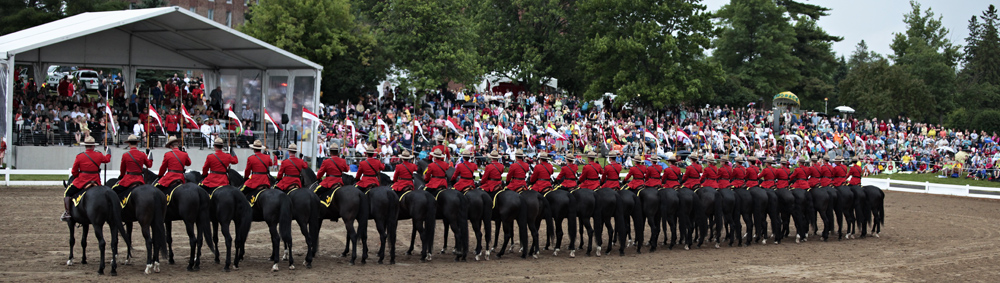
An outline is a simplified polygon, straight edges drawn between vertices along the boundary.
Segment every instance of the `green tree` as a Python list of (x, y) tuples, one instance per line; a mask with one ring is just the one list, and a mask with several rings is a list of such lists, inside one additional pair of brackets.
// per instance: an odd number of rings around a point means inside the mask
[(935, 14), (929, 8), (922, 13), (920, 3), (911, 1), (911, 11), (903, 16), (908, 29), (905, 33), (896, 33), (890, 48), (895, 52), (890, 57), (899, 66), (915, 78), (921, 80), (931, 95), (920, 102), (928, 104), (934, 107), (925, 117), (941, 124), (945, 115), (955, 106), (955, 98), (956, 66), (960, 57), (959, 47), (952, 44), (948, 38), (948, 30), (942, 26), (941, 17), (935, 18)]
[(323, 66), (321, 89), (324, 94), (321, 101), (330, 102), (355, 97), (365, 90), (373, 90), (380, 80), (385, 78), (388, 65), (374, 36), (364, 27), (356, 23), (347, 0), (268, 0), (251, 7), (249, 21), (240, 28), (242, 32), (317, 63)]
[(839, 84), (840, 98), (843, 102), (853, 106), (861, 115), (883, 119), (903, 115), (918, 119), (927, 118), (933, 110), (934, 106), (924, 102), (930, 99), (931, 94), (921, 80), (909, 74), (904, 67), (897, 65), (891, 65), (890, 61), (868, 50), (866, 43), (860, 42), (849, 60), (850, 69), (847, 75)]
[(395, 71), (400, 74), (400, 86), (405, 89), (411, 88), (422, 90), (437, 88), (451, 81), (462, 83), (476, 83), (483, 73), (477, 54), (475, 43), (478, 39), (471, 16), (472, 10), (468, 0), (421, 0), (397, 1), (357, 0), (360, 14), (371, 26), (375, 27), (376, 37), (381, 45), (385, 47), (388, 58)]
[(716, 14), (721, 20), (721, 35), (714, 42), (715, 49), (713, 56), (740, 87), (740, 93), (748, 93), (762, 98), (769, 103), (774, 94), (792, 89), (800, 83), (802, 76), (799, 66), (804, 62), (793, 54), (793, 46), (797, 43), (796, 30), (789, 22), (785, 7), (777, 5), (774, 0), (732, 0), (729, 4), (724, 6)]
[(591, 18), (585, 20), (587, 37), (583, 44), (580, 57), (581, 64), (585, 70), (585, 78), (589, 83), (585, 89), (585, 96), (591, 99), (598, 98), (606, 92), (616, 93), (616, 103), (631, 101), (647, 103), (657, 107), (698, 98), (711, 92), (712, 85), (723, 81), (723, 73), (717, 64), (705, 59), (704, 50), (710, 47), (712, 28), (710, 14), (705, 12), (706, 7), (697, 1), (665, 0), (626, 1), (622, 0), (590, 0), (579, 2), (581, 14)]
[(832, 50), (832, 44), (843, 40), (844, 38), (830, 35), (816, 24), (820, 17), (828, 15), (829, 8), (787, 0), (779, 0), (778, 4), (786, 7), (794, 23), (796, 41), (792, 46), (792, 54), (803, 62), (797, 67), (802, 79), (790, 90), (800, 97), (802, 108), (818, 110), (824, 108), (824, 99), (834, 98), (835, 82), (834, 78), (840, 64)]
[(86, 12), (91, 12), (115, 10), (120, 10), (128, 7), (128, 3), (124, 1), (112, 0), (0, 0), (0, 21), (0, 35), (12, 33), (21, 30), (40, 25), (67, 17)]
[(1000, 37), (998, 37), (998, 17), (996, 7), (992, 5), (979, 17), (973, 16), (969, 21), (969, 35), (966, 39), (965, 53), (963, 58), (964, 68), (959, 74), (958, 83), (959, 100), (960, 104), (971, 109), (994, 109), (1000, 107)]
[[(578, 40), (581, 28), (571, 23), (577, 9), (575, 1), (559, 0), (546, 1), (526, 0), (487, 0), (476, 2), (474, 17), (477, 23), (477, 32), (481, 38), (477, 42), (480, 60), (487, 72), (505, 76), (522, 85), (531, 92), (538, 92), (543, 85), (552, 79), (558, 79), (560, 87), (567, 86), (573, 87), (581, 74), (577, 59), (581, 45)], [(569, 91), (579, 90), (578, 86)]]

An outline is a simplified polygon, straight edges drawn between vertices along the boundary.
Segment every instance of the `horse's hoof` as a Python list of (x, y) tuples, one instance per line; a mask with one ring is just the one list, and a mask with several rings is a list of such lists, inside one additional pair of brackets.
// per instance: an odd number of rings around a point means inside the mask
[(796, 235), (796, 243), (800, 243), (801, 241), (801, 237), (798, 235)]
[(98, 275), (104, 275), (104, 271), (103, 270), (99, 270), (98, 273)]
[(110, 273), (111, 276), (116, 276), (118, 275), (116, 271), (114, 270), (113, 269)]
[(620, 256), (624, 256), (626, 254), (622, 251), (620, 251)]
[(875, 238), (880, 238), (879, 234), (877, 233), (874, 234)]
[(66, 265), (68, 266), (72, 266), (73, 264), (73, 260), (71, 259), (69, 260), (67, 260)]
[(474, 260), (479, 261), (481, 260), (480, 255), (478, 255), (478, 254), (474, 256)]
[(686, 250), (690, 250), (690, 245), (685, 245), (684, 248)]
[(154, 262), (153, 268), (153, 272), (155, 273), (159, 273), (160, 271), (160, 264), (157, 260), (157, 262)]
[(170, 265), (174, 265), (175, 264), (175, 260), (172, 258), (171, 257), (168, 261), (168, 262)]
[(272, 267), (271, 271), (273, 272), (277, 272), (279, 270), (278, 266), (279, 265), (275, 263)]
[(152, 264), (147, 264), (144, 272), (147, 276), (148, 275), (152, 273)]
[(190, 272), (196, 271), (193, 269), (194, 268), (190, 266), (185, 269)]
[(383, 260), (381, 259), (377, 261), (377, 264), (384, 264)]
[(84, 260), (81, 260), (81, 264), (85, 264), (84, 265), (88, 264), (88, 263), (86, 259), (82, 259)]
[(295, 270), (295, 266), (294, 265), (290, 265), (289, 268), (289, 270)]
[(715, 243), (715, 248), (718, 249), (720, 248), (720, 244), (719, 243)]
[(535, 259), (538, 259), (539, 258), (537, 254), (535, 254), (531, 256)]
[(123, 261), (123, 265), (131, 265), (130, 259), (126, 259)]

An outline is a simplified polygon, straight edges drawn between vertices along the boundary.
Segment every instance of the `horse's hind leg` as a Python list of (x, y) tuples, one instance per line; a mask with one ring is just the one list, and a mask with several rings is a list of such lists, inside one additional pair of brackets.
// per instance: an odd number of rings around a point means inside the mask
[(443, 218), (442, 221), (444, 233), (443, 241), (443, 245), (440, 251), (441, 254), (444, 254), (447, 248), (448, 240), (449, 227), (449, 223), (447, 218)]
[(168, 258), (168, 263), (172, 265), (175, 264), (174, 255), (172, 248), (172, 221), (165, 221), (164, 225), (165, 227), (165, 237), (167, 245), (166, 248), (166, 254)]
[[(380, 247), (377, 253), (378, 257), (378, 263), (383, 264), (388, 235), (385, 221), (383, 220), (376, 219), (375, 224), (376, 224), (376, 228), (379, 234), (380, 243)], [(364, 253), (367, 254), (367, 252)]]
[(71, 266), (73, 263), (74, 252), (75, 240), (75, 223), (72, 222), (74, 221), (68, 221), (67, 224), (69, 228), (70, 233), (69, 238), (70, 251), (69, 252), (69, 257), (67, 261), (67, 266)]
[(276, 221), (267, 223), (272, 244), (272, 251), (270, 259), (273, 262), (272, 271), (278, 271), (278, 264), (280, 260), (279, 250), (280, 244), (280, 237), (279, 235)]
[(97, 239), (100, 255), (100, 259), (98, 273), (100, 275), (104, 275), (105, 265), (105, 260), (106, 260), (105, 256), (106, 242), (103, 236), (103, 223), (94, 223), (94, 234)]
[(417, 232), (422, 230), (422, 228), (418, 227), (417, 222), (415, 219), (413, 222), (413, 226), (411, 230), (411, 237), (409, 249), (407, 250), (406, 255), (412, 255), (412, 253), (414, 249)]
[[(140, 227), (141, 233), (145, 242), (146, 251), (146, 259), (147, 257), (146, 265), (145, 274), (149, 274), (152, 272), (153, 262), (153, 254), (155, 250), (153, 246), (153, 243), (150, 231), (150, 228), (148, 224), (140, 223)], [(128, 231), (132, 231), (129, 227)]]
[(186, 229), (189, 239), (190, 251), (189, 264), (187, 268), (188, 271), (198, 271), (201, 267), (196, 266), (196, 262), (200, 261), (197, 254), (200, 250), (198, 247), (200, 241), (194, 230), (194, 222), (185, 221), (185, 225)]
[[(133, 228), (133, 222), (127, 220), (124, 224), (125, 230), (122, 235), (125, 239), (128, 244), (127, 247), (126, 260), (124, 261), (124, 265), (128, 265), (131, 263), (132, 253), (133, 248), (130, 243), (131, 243), (132, 234)], [(142, 224), (139, 225), (142, 227)]]
[(81, 249), (81, 264), (88, 264), (87, 260), (86, 251), (87, 243), (87, 239), (89, 232), (89, 226), (87, 225), (82, 225), (82, 236), (80, 241)]

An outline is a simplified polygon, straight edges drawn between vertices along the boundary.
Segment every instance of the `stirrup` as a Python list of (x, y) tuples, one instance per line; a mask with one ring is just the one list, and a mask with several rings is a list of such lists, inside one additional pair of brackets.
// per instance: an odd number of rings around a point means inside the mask
[(67, 222), (72, 219), (72, 216), (66, 211), (64, 211), (60, 218), (61, 221)]

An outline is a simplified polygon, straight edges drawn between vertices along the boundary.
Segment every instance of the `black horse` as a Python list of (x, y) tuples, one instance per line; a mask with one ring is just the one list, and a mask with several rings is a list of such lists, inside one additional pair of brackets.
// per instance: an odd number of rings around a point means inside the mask
[[(284, 249), (288, 251), (292, 251), (291, 220), (292, 222), (291, 202), (285, 193), (275, 189), (263, 189), (255, 195), (243, 197), (248, 198), (256, 198), (255, 202), (251, 203), (251, 215), (252, 222), (264, 221), (267, 224), (271, 239), (272, 249), (270, 260), (274, 263), (271, 270), (278, 271), (278, 264), (281, 259), (279, 252), (282, 241), (284, 244)], [(244, 177), (234, 170), (230, 169), (227, 173), (229, 177), (231, 185), (242, 188), (245, 183)], [(295, 269), (292, 257), (292, 253), (288, 252), (289, 269)], [(237, 252), (237, 260), (242, 260), (243, 251)], [(238, 226), (236, 230), (240, 230)]]
[[(385, 173), (378, 173), (379, 186), (371, 188), (365, 192), (368, 198), (370, 210), (369, 219), (375, 220), (376, 229), (379, 234), (380, 247), (378, 253), (378, 263), (383, 265), (387, 243), (390, 247), (390, 253), (394, 253), (395, 243), (397, 235), (396, 233), (398, 220), (399, 201), (398, 196), (391, 188), (392, 181)], [(362, 237), (363, 249), (362, 263), (365, 263), (368, 250), (366, 237)], [(395, 263), (391, 258), (389, 263)]]
[[(670, 237), (666, 237), (666, 232), (664, 232), (664, 238), (663, 245), (667, 246), (668, 249), (672, 249), (676, 244), (678, 239), (678, 235), (677, 231), (680, 207), (680, 200), (678, 190), (671, 188), (657, 188), (660, 208), (660, 224), (661, 230), (669, 228), (671, 233)], [(687, 207), (691, 207), (689, 203)]]
[(790, 236), (790, 228), (792, 220), (792, 216), (796, 214), (798, 207), (796, 203), (796, 199), (791, 188), (778, 188), (773, 191), (778, 201), (779, 213), (779, 217), (780, 221), (774, 221), (773, 217), (771, 221), (780, 223), (780, 230), (773, 231), (776, 243), (780, 243), (778, 239), (783, 239)]
[(718, 190), (710, 187), (702, 187), (695, 190), (697, 196), (700, 203), (695, 206), (694, 217), (695, 222), (698, 227), (697, 233), (698, 242), (697, 246), (701, 247), (706, 236), (710, 236), (709, 241), (715, 240), (715, 248), (719, 247), (721, 233), (724, 216), (722, 212), (722, 206), (717, 202), (717, 198), (720, 198)]
[[(86, 255), (86, 240), (90, 224), (94, 229), (94, 234), (98, 241), (99, 249), (101, 253), (98, 274), (103, 276), (105, 268), (105, 254), (106, 244), (103, 234), (104, 223), (108, 224), (111, 235), (111, 250), (112, 254), (110, 275), (117, 276), (118, 232), (122, 230), (122, 210), (118, 196), (109, 188), (105, 186), (93, 186), (81, 192), (80, 201), (72, 207), (71, 213), (72, 217), (67, 223), (70, 234), (70, 252), (67, 265), (72, 266), (74, 257), (73, 250), (75, 242), (75, 225), (80, 224), (82, 228), (82, 237), (80, 242), (82, 250), (81, 263), (87, 264)], [(73, 177), (64, 183), (64, 187), (73, 182)]]
[[(429, 192), (423, 189), (424, 183), (419, 173), (415, 172), (411, 175), (414, 186), (411, 190), (401, 194), (399, 198), (399, 212), (397, 220), (411, 219), (412, 226), (410, 246), (407, 252), (408, 255), (412, 254), (416, 240), (416, 235), (420, 233), (421, 253), (420, 261), (424, 262), (429, 261), (433, 253), (433, 247), (437, 209), (437, 205), (433, 195)], [(395, 247), (393, 246), (390, 252), (390, 263), (394, 265), (395, 253)], [(393, 237), (392, 242), (396, 240)]]
[[(728, 246), (733, 246), (734, 242), (738, 241), (741, 247), (743, 242), (738, 240), (742, 235), (742, 228), (739, 217), (739, 208), (740, 204), (739, 199), (734, 190), (729, 188), (722, 188), (717, 190), (716, 201), (717, 216), (720, 212), (722, 218), (716, 217), (716, 223), (725, 227), (725, 237), (728, 241)], [(717, 238), (721, 236), (720, 234), (715, 234)], [(715, 248), (719, 247), (718, 240)]]
[[(321, 224), (321, 204), (318, 196), (313, 192), (304, 188), (292, 188), (286, 193), (291, 204), (290, 211), (292, 219), (297, 223), (304, 238), (307, 248), (303, 264), (308, 268), (312, 268), (312, 262), (318, 249), (317, 243), (319, 234), (318, 228)], [(299, 175), (300, 181), (303, 187), (307, 187), (316, 182), (316, 174), (309, 168), (301, 168)], [(285, 250), (285, 256), (292, 251)]]
[(192, 271), (200, 270), (201, 247), (204, 239), (208, 244), (209, 250), (213, 252), (217, 252), (213, 245), (210, 229), (210, 199), (207, 192), (199, 187), (196, 183), (181, 183), (167, 194), (167, 203), (164, 223), (166, 228), (165, 234), (166, 238), (168, 259), (170, 264), (175, 264), (172, 246), (172, 221), (183, 220), (189, 239), (190, 252), (187, 270)]
[[(871, 232), (874, 237), (879, 238), (879, 234), (884, 223), (884, 201), (885, 195), (883, 190), (875, 186), (862, 186), (865, 193), (866, 205), (865, 217), (866, 221), (870, 221), (872, 224)], [(863, 230), (862, 237), (865, 237)]]
[(685, 250), (689, 250), (694, 243), (693, 236), (696, 226), (702, 223), (698, 222), (702, 216), (700, 212), (702, 203), (695, 191), (689, 188), (682, 187), (677, 189), (678, 200), (677, 217), (679, 223), (680, 237), (679, 242), (681, 242)]
[[(573, 209), (577, 214), (577, 218), (579, 222), (580, 246), (582, 249), (585, 229), (588, 245), (586, 255), (590, 255), (592, 251), (594, 236), (594, 228), (592, 225), (594, 218), (594, 212), (596, 205), (595, 191), (588, 189), (578, 189), (571, 192), (574, 197), (575, 201), (573, 205)], [(571, 257), (576, 255), (571, 251)], [(577, 233), (571, 229), (570, 233)]]
[[(252, 208), (244, 195), (235, 187), (231, 185), (226, 185), (208, 191), (211, 202), (210, 211), (210, 217), (213, 229), (214, 246), (219, 247), (218, 243), (220, 239), (219, 232), (221, 226), (226, 248), (226, 260), (223, 270), (229, 272), (231, 266), (237, 270), (245, 252), (245, 244), (252, 222)], [(184, 174), (187, 181), (200, 184), (202, 180), (201, 174), (195, 171), (189, 171)], [(242, 182), (242, 178), (235, 170), (229, 169), (227, 174), (230, 184), (237, 182)], [(235, 224), (235, 240), (230, 229), (230, 223)], [(220, 251), (215, 254), (215, 262), (220, 263)], [(234, 241), (236, 250), (234, 257), (233, 246)]]
[[(346, 257), (348, 253), (351, 253), (350, 265), (356, 264), (358, 241), (367, 237), (367, 227), (370, 211), (368, 196), (354, 185), (354, 178), (347, 174), (343, 175), (344, 185), (333, 189), (328, 190), (318, 196), (321, 204), (321, 219), (327, 219), (333, 221), (342, 220), (345, 227), (347, 238), (344, 251), (341, 253), (341, 257)], [(316, 192), (319, 186), (318, 181), (306, 188), (310, 192)], [(318, 233), (323, 222), (319, 222), (320, 223), (315, 229), (317, 237), (313, 239), (318, 248)]]
[(644, 187), (636, 192), (638, 202), (634, 208), (633, 218), (639, 217), (635, 220), (636, 242), (637, 253), (641, 253), (641, 248), (646, 242), (644, 241), (645, 231), (645, 225), (649, 224), (650, 232), (649, 251), (653, 252), (656, 250), (661, 229), (660, 225), (662, 214), (662, 209), (659, 190), (658, 187)]
[[(809, 212), (809, 220), (813, 228), (813, 234), (820, 234), (823, 241), (827, 241), (829, 234), (833, 229), (833, 220), (834, 212), (833, 201), (837, 199), (830, 192), (836, 193), (831, 187), (820, 187), (809, 190), (812, 202), (812, 208)], [(816, 216), (818, 214), (824, 225), (823, 229), (821, 233), (817, 233), (818, 225)]]
[[(734, 234), (740, 241), (739, 246), (747, 245), (748, 246), (753, 242), (754, 234), (754, 229), (756, 225), (754, 217), (755, 213), (754, 208), (760, 206), (759, 199), (754, 199), (753, 194), (750, 190), (750, 188), (733, 188), (736, 197), (737, 203), (733, 216), (733, 220), (739, 225), (739, 221), (742, 219), (746, 228), (746, 232), (738, 231)], [(766, 194), (762, 195), (766, 203)]]
[(540, 192), (527, 188), (520, 192), (523, 205), (522, 209), (525, 211), (527, 219), (527, 225), (528, 231), (532, 238), (531, 243), (522, 242), (522, 248), (526, 247), (528, 251), (528, 254), (536, 258), (539, 251), (539, 229), (541, 222), (544, 218), (545, 202), (544, 198)]
[[(837, 191), (837, 199), (833, 200), (838, 226), (838, 239), (851, 238), (855, 231), (856, 221), (854, 206), (854, 192), (847, 186), (838, 186), (833, 188)], [(846, 219), (846, 230), (844, 222)], [(846, 236), (844, 233), (844, 229), (846, 232)]]
[[(165, 239), (164, 220), (166, 197), (162, 192), (151, 185), (139, 185), (128, 188), (120, 186), (116, 186), (119, 180), (116, 178), (108, 180), (108, 184), (124, 203), (122, 210), (122, 218), (125, 229), (121, 232), (127, 247), (127, 257), (124, 264), (128, 265), (132, 257), (132, 246), (131, 242), (133, 222), (138, 222), (145, 242), (147, 258), (145, 273), (159, 272), (159, 259), (160, 251), (166, 246)], [(156, 175), (148, 170), (143, 170), (143, 176), (146, 184), (150, 184), (156, 179)]]
[[(463, 193), (453, 189), (430, 189), (424, 188), (433, 195), (438, 205), (436, 218), (441, 219), (444, 226), (444, 245), (441, 251), (442, 255), (447, 248), (449, 227), (455, 235), (455, 249), (452, 251), (455, 256), (455, 261), (466, 261), (468, 250), (468, 221), (469, 201)], [(454, 175), (454, 168), (450, 168), (446, 170), (446, 174), (449, 181), (447, 186), (450, 188), (454, 185), (450, 180), (450, 176)]]
[[(514, 235), (513, 230), (515, 220), (519, 229), (519, 239), (521, 243), (528, 243), (528, 234), (527, 211), (524, 207), (525, 205), (519, 193), (499, 187), (492, 193), (493, 197), (493, 210), (492, 215), (495, 225), (495, 232), (494, 233), (496, 240), (491, 250), (492, 252), (500, 241), (499, 234), (501, 227), (504, 232), (503, 243), (496, 255), (499, 259), (506, 253), (508, 245), (512, 240)], [(526, 258), (528, 253), (528, 249), (522, 249), (521, 254), (521, 258)], [(489, 257), (489, 252), (487, 252), (487, 257)]]
[[(624, 255), (626, 232), (623, 226), (628, 225), (625, 221), (624, 216), (625, 212), (622, 199), (618, 192), (613, 188), (601, 188), (595, 191), (595, 203), (593, 216), (594, 222), (594, 228), (596, 229), (597, 253), (598, 257), (602, 255), (603, 238), (603, 231), (606, 229), (609, 234), (609, 243), (606, 250), (603, 253), (609, 253), (613, 244), (612, 239), (618, 239), (620, 247), (620, 255)], [(612, 228), (612, 219), (615, 227), (622, 227), (618, 229)]]
[(484, 249), (489, 247), (491, 240), (490, 234), (491, 230), (490, 220), (492, 219), (492, 197), (477, 185), (463, 193), (469, 202), (468, 219), (476, 238), (477, 245), (474, 254), (475, 259), (478, 260), (483, 256)]
[(543, 196), (547, 202), (544, 217), (546, 221), (546, 228), (547, 234), (546, 239), (545, 250), (549, 250), (550, 246), (550, 241), (555, 237), (555, 243), (553, 256), (557, 256), (562, 246), (562, 240), (564, 233), (562, 222), (566, 219), (569, 233), (569, 242), (570, 258), (575, 257), (576, 245), (577, 214), (575, 205), (576, 203), (575, 195), (570, 191), (565, 189), (559, 189), (546, 192)]

